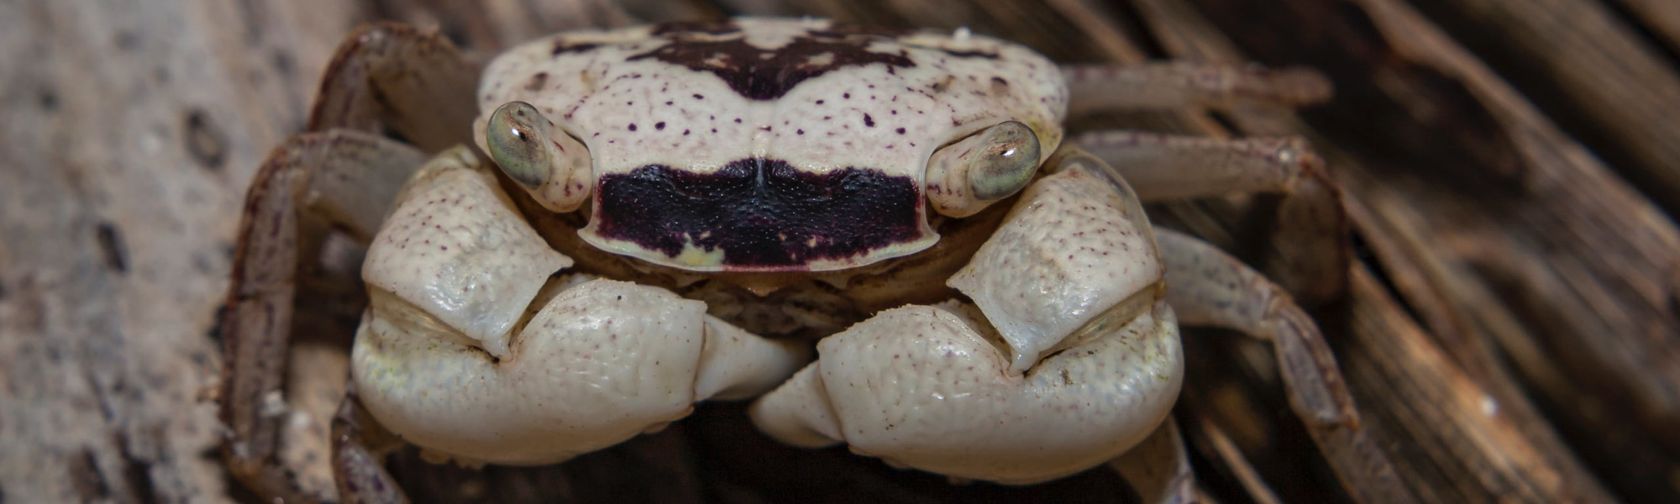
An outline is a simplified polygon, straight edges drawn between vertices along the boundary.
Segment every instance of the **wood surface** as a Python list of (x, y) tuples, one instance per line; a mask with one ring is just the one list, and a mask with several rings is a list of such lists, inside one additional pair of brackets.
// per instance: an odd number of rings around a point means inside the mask
[[(222, 363), (213, 319), (224, 291), (243, 192), (267, 151), (300, 128), (330, 51), (357, 23), (387, 18), (437, 28), (470, 50), (484, 52), (559, 29), (752, 13), (825, 16), (895, 26), (968, 27), (1020, 41), (1062, 62), (1130, 62), (1167, 57), (1316, 67), (1336, 82), (1336, 101), (1298, 114), (1275, 110), (1079, 118), (1076, 128), (1127, 126), (1216, 135), (1303, 135), (1324, 154), (1351, 218), (1354, 252), (1347, 294), (1316, 310), (1368, 425), (1412, 492), (1427, 501), (1680, 502), (1680, 239), (1680, 126), (1680, 3), (1663, 0), (1167, 0), (972, 2), (812, 0), (775, 1), (441, 0), (0, 0), (0, 502), (194, 502), (250, 499), (221, 469), (214, 394)], [(1178, 413), (1206, 496), (1221, 500), (1333, 501), (1347, 498), (1285, 402), (1265, 346), (1211, 330), (1186, 338), (1192, 366)], [(881, 470), (843, 479), (788, 468), (801, 460), (737, 460), (731, 440), (752, 436), (712, 421), (739, 411), (704, 407), (684, 436), (703, 464), (646, 462), (668, 484), (644, 490), (651, 496), (703, 494), (721, 502), (764, 502), (803, 477), (893, 502), (930, 502), (923, 491), (943, 483)], [(1161, 221), (1194, 231), (1262, 266), (1284, 253), (1260, 223), (1281, 205), (1273, 199), (1236, 197), (1155, 208)], [(429, 481), (439, 496), (484, 495), (480, 484), (587, 499), (607, 493), (576, 487), (611, 478), (583, 463), (558, 480), (540, 473), (494, 470), (463, 481), (447, 473)], [(642, 463), (675, 441), (659, 435), (597, 458)], [(1051, 492), (1105, 492), (1105, 483), (1085, 478)], [(718, 476), (737, 465), (752, 477)]]

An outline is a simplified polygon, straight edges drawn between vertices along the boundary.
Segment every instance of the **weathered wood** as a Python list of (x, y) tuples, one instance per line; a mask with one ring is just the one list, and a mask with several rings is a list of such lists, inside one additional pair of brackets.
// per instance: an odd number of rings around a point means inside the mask
[[(1297, 38), (1232, 30), (1243, 42), (1263, 37), (1272, 42), (1247, 46), (1265, 55), (1310, 54), (1313, 63), (1339, 76), (1347, 96), (1386, 96), (1356, 113), (1325, 119), (1325, 123), (1387, 138), (1410, 151), (1347, 165), (1343, 175), (1371, 248), (1411, 308), (1417, 311), (1451, 355), (1488, 385), (1506, 382), (1505, 358), (1577, 451), (1623, 494), (1672, 497), (1676, 490), (1661, 473), (1672, 469), (1673, 448), (1666, 448), (1673, 418), (1674, 363), (1680, 326), (1668, 305), (1674, 286), (1665, 276), (1635, 273), (1670, 271), (1680, 259), (1680, 232), (1660, 213), (1471, 56), (1401, 2), (1368, 0), (1352, 13), (1329, 2), (1288, 2), (1300, 20), (1325, 28)], [(1207, 2), (1229, 24), (1243, 14), (1224, 2)], [(1385, 75), (1382, 87), (1348, 78), (1359, 75)], [(1340, 144), (1354, 145), (1347, 135), (1329, 135)], [(1339, 48), (1313, 52), (1285, 47)], [(1266, 16), (1247, 11), (1246, 23)], [(1379, 35), (1354, 29), (1372, 25)], [(1523, 429), (1544, 436), (1538, 425)]]
[(221, 434), (207, 394), (219, 369), (219, 350), (208, 330), (225, 283), (231, 237), (246, 184), (259, 157), (301, 122), (311, 88), (328, 50), (354, 19), (338, 2), (54, 2), (0, 2), (0, 61), (6, 61), (0, 131), (0, 351), (0, 491), (9, 502), (218, 500), (229, 491), (213, 451)]
[[(1640, 190), (1672, 212), (1680, 212), (1680, 135), (1680, 130), (1662, 126), (1680, 107), (1680, 69), (1630, 25), (1599, 0), (1415, 0), (1416, 7), (1452, 33), (1459, 43), (1480, 53), (1504, 79), (1565, 122), (1565, 127), (1614, 163), (1622, 174), (1640, 185)], [(1672, 22), (1673, 1), (1666, 7), (1647, 5), (1641, 10), (1654, 15), (1652, 22)]]
[(1666, 45), (1666, 49), (1672, 55), (1680, 52), (1680, 3), (1664, 0), (1612, 0), (1611, 7), (1621, 7), (1632, 22), (1642, 24), (1648, 28), (1658, 40), (1658, 43)]
[[(1607, 499), (1595, 481), (1575, 459), (1490, 353), (1468, 353), (1454, 346), (1452, 356), (1464, 363), (1439, 362), (1443, 350), (1417, 330), (1395, 303), (1374, 286), (1368, 273), (1361, 272), (1354, 284), (1355, 322), (1348, 333), (1354, 341), (1383, 342), (1406, 340), (1420, 349), (1407, 353), (1380, 353), (1385, 374), (1364, 373), (1371, 364), (1346, 363), (1355, 386), (1367, 392), (1363, 409), (1375, 416), (1377, 431), (1404, 438), (1412, 448), (1397, 450), (1396, 461), (1414, 488), (1440, 499), (1441, 493), (1456, 487), (1457, 498), (1509, 494), (1508, 487), (1534, 489), (1531, 498)], [(1183, 3), (1160, 0), (1141, 0), (1137, 8), (1168, 52), (1176, 57), (1238, 62), (1245, 57), (1191, 7)], [(1234, 122), (1251, 135), (1307, 134), (1316, 139), (1322, 154), (1345, 182), (1350, 175), (1369, 177), (1366, 162), (1328, 142), (1291, 114), (1274, 111), (1252, 110), (1232, 114)], [(1348, 202), (1360, 231), (1375, 241), (1389, 231), (1370, 222), (1369, 200), (1380, 186), (1351, 185)], [(1441, 393), (1458, 393), (1465, 389), (1479, 389), (1486, 404), (1500, 405), (1498, 415), (1487, 415), (1480, 405), (1446, 400)], [(1451, 468), (1461, 464), (1482, 470), (1488, 476), (1477, 480), (1459, 479)], [(1453, 437), (1501, 438), (1502, 442), (1454, 446)], [(1407, 265), (1414, 256), (1385, 257), (1385, 266), (1392, 270), (1395, 260)], [(1359, 315), (1392, 321), (1387, 324), (1359, 324)], [(1416, 260), (1432, 260), (1437, 251), (1415, 250)], [(1396, 390), (1410, 390), (1410, 394), (1387, 393)], [(1405, 355), (1423, 355), (1416, 361)], [(1421, 429), (1409, 424), (1430, 425)], [(1401, 279), (1417, 278), (1398, 274)]]

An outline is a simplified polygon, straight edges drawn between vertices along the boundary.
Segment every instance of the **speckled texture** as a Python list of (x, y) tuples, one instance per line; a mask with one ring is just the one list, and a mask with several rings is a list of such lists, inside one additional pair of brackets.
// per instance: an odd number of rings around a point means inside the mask
[[(920, 186), (926, 162), (935, 148), (975, 131), (1008, 120), (1022, 121), (1036, 132), (1047, 155), (1060, 143), (1067, 97), (1060, 72), (1052, 63), (1024, 47), (969, 33), (875, 33), (818, 20), (746, 19), (726, 23), (640, 27), (600, 32), (573, 32), (515, 47), (492, 62), (480, 87), (479, 106), (487, 112), (511, 100), (525, 100), (589, 146), (596, 179), (656, 164), (706, 175), (737, 161), (759, 157), (785, 162), (800, 170), (818, 174), (849, 168), (877, 170), (888, 176), (908, 177)], [(906, 243), (878, 248), (851, 257), (814, 259), (806, 265), (812, 271), (860, 265), (921, 250), (932, 244), (933, 231), (920, 221), (924, 234)], [(606, 238), (587, 227), (582, 235), (597, 247), (667, 265), (696, 268), (633, 242)], [(485, 120), (482, 116), (475, 127), (482, 142)], [(916, 199), (917, 213), (925, 215), (924, 199)]]
[(571, 265), (571, 260), (550, 248), (516, 213), (490, 173), (463, 149), (444, 154), (421, 170), (398, 197), (399, 203), (371, 246), (362, 272), (371, 289), (371, 305), (356, 338), (351, 361), (353, 379), (361, 401), (384, 426), (428, 450), (464, 461), (515, 464), (551, 463), (613, 445), (687, 415), (694, 401), (717, 395), (739, 397), (755, 395), (778, 384), (807, 359), (807, 351), (793, 342), (770, 342), (705, 314), (706, 305), (655, 287), (570, 275), (550, 281), (551, 274)]
[(1040, 356), (1059, 345), (1080, 326), (1129, 297), (1162, 282), (1163, 271), (1152, 236), (1141, 214), (1128, 209), (1137, 203), (1128, 201), (1107, 182), (1081, 166), (1047, 175), (1027, 188), (1004, 224), (981, 248), (969, 264), (947, 283), (973, 299), (1012, 349), (1011, 370), (1019, 374), (1037, 362)]
[(551, 249), (520, 216), (489, 173), (473, 168), (472, 154), (461, 148), (439, 157), (419, 172), (399, 196), (397, 206), (371, 243), (363, 268), (363, 278), (371, 288), (385, 290), (416, 306), (473, 340), (492, 355), (507, 357), (510, 331), (549, 275), (572, 264), (570, 259)]
[(820, 360), (753, 406), (753, 418), (767, 433), (799, 446), (816, 446), (835, 441), (846, 441), (854, 452), (882, 458), (891, 463), (953, 476), (1022, 485), (1069, 475), (1114, 458), (1144, 438), (1164, 418), (1176, 398), (1182, 379), (1182, 357), (1175, 318), (1164, 302), (1157, 302), (1151, 310), (1125, 321), (1121, 316), (1099, 319), (1084, 341), (1044, 360), (1024, 376), (1011, 372), (995, 338), (971, 309), (914, 305), (887, 311), (819, 343)]
[(513, 357), (499, 362), (438, 332), (422, 315), (392, 304), (393, 299), (374, 297), (373, 316), (366, 318), (353, 350), (353, 372), (361, 400), (383, 425), (417, 445), (470, 460), (512, 464), (550, 463), (619, 443), (645, 430), (686, 416), (695, 398), (693, 387), (703, 341), (704, 305), (655, 288), (608, 280), (593, 280), (562, 291), (540, 309), (518, 336)]

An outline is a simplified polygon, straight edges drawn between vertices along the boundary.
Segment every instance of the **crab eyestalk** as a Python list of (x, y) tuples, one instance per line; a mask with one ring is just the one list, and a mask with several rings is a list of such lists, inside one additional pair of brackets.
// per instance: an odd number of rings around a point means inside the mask
[(522, 101), (513, 101), (501, 106), (489, 118), (485, 134), (488, 153), (505, 174), (520, 185), (541, 205), (554, 212), (569, 212), (577, 209), (587, 198), (591, 189), (591, 160), (587, 147), (559, 128), (530, 104)]
[(926, 179), (928, 197), (936, 211), (947, 216), (961, 218), (977, 213), (996, 201), (1009, 197), (1024, 188), (1031, 179), (1041, 159), (1040, 144), (1034, 132), (1022, 122), (1009, 121), (992, 126), (939, 149), (930, 157)]

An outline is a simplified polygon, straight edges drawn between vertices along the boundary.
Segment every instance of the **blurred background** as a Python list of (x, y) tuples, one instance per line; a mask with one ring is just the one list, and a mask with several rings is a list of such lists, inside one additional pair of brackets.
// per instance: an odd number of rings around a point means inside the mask
[[(1072, 117), (1075, 130), (1122, 127), (1219, 136), (1303, 135), (1323, 154), (1347, 215), (1353, 263), (1335, 292), (1294, 285), (1325, 329), (1373, 438), (1393, 461), (1397, 479), (1424, 501), (1680, 502), (1680, 236), (1673, 219), (1680, 202), (1680, 3), (1669, 0), (1030, 0), (1015, 2), (842, 1), (366, 0), (0, 0), (0, 502), (174, 502), (246, 498), (220, 467), (214, 397), (221, 365), (220, 342), (211, 330), (226, 282), (244, 190), (268, 149), (302, 128), (321, 72), (336, 45), (356, 24), (385, 18), (436, 28), (466, 49), (483, 53), (559, 30), (748, 14), (821, 16), (896, 27), (962, 28), (1018, 41), (1064, 63), (1120, 63), (1171, 58), (1316, 67), (1335, 82), (1335, 101), (1297, 113), (1268, 109)], [(430, 498), (516, 499), (546, 495), (598, 501), (623, 497), (738, 502), (801, 500), (928, 502), (980, 496), (928, 477), (854, 461), (835, 471), (810, 460), (843, 458), (844, 451), (789, 458), (732, 456), (732, 446), (764, 442), (717, 418), (739, 416), (733, 405), (701, 407), (694, 422), (566, 469), (458, 474), (400, 459), (393, 464), (428, 477)], [(1268, 346), (1228, 334), (1201, 330), (1185, 338), (1191, 366), (1177, 412), (1205, 496), (1230, 501), (1335, 501), (1349, 498), (1284, 400)], [(1270, 232), (1294, 208), (1283, 197), (1191, 201), (1152, 209), (1153, 219), (1201, 235), (1270, 272), (1290, 268), (1288, 238)], [(1085, 475), (1033, 495), (1056, 500), (1126, 500), (1123, 484)]]

